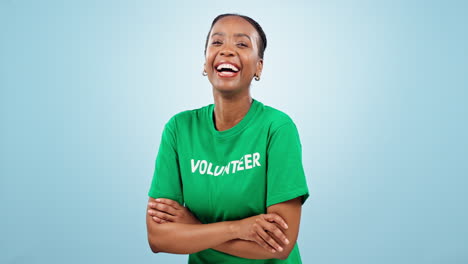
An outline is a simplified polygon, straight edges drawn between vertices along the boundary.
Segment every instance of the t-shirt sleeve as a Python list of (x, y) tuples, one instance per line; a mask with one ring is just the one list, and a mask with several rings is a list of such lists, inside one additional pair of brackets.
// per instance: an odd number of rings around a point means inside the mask
[(176, 143), (175, 124), (174, 118), (171, 119), (165, 126), (162, 135), (158, 153), (156, 158), (154, 174), (148, 195), (154, 198), (165, 198), (174, 200), (183, 205), (184, 201), (183, 197), (182, 186), (178, 156)]
[(267, 149), (267, 207), (279, 203), (293, 199), (302, 196), (302, 203), (304, 203), (309, 196), (308, 188), (302, 162), (302, 148), (297, 128), (292, 120), (276, 128), (270, 136), (269, 143)]

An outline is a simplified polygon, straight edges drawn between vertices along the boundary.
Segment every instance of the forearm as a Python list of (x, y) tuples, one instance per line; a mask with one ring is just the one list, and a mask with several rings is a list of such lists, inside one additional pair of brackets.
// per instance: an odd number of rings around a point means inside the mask
[(180, 254), (190, 254), (214, 247), (233, 239), (236, 239), (236, 234), (232, 222), (226, 221), (228, 222), (222, 222), (210, 224), (191, 224), (169, 223), (163, 224), (149, 223), (148, 230), (148, 238), (151, 249), (155, 252), (162, 252)]
[(276, 258), (281, 259), (282, 257), (281, 252), (272, 253), (259, 245), (255, 242), (238, 239), (234, 239), (221, 244), (217, 246), (213, 247), (213, 249), (232, 255), (239, 257), (250, 259), (269, 259)]
[(278, 204), (268, 207), (268, 213), (276, 213), (284, 218), (288, 224), (289, 227), (284, 232), (290, 243), (283, 245), (283, 251), (277, 251), (274, 253), (265, 249), (265, 248), (254, 242), (237, 239), (226, 242), (213, 248), (214, 249), (229, 254), (240, 257), (252, 259), (268, 259), (272, 258), (285, 259), (289, 256), (295, 245), (299, 230), (301, 207), (301, 198), (297, 198)]

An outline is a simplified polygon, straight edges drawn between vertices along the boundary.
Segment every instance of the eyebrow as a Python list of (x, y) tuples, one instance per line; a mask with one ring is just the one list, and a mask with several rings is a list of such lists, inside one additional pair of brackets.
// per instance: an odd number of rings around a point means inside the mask
[[(251, 42), (251, 39), (249, 35), (242, 33), (235, 33), (234, 36), (237, 37), (245, 37), (249, 39)], [(225, 33), (220, 32), (216, 32), (212, 34), (211, 37), (216, 36), (214, 35), (225, 36)]]

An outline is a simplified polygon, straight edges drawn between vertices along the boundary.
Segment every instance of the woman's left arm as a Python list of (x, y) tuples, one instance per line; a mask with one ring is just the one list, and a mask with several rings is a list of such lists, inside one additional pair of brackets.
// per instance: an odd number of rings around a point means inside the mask
[[(294, 247), (298, 236), (301, 214), (302, 197), (297, 197), (297, 198), (287, 201), (269, 206), (267, 209), (267, 213), (275, 213), (282, 217), (289, 227), (283, 231), (290, 243), (285, 245), (285, 244), (278, 241), (283, 247), (283, 251), (277, 251), (273, 253), (267, 250), (255, 242), (238, 239), (228, 241), (213, 248), (213, 249), (232, 255), (244, 258), (253, 259), (270, 259), (274, 258), (279, 259), (286, 259)], [(153, 216), (153, 220), (159, 223), (168, 222), (174, 222), (197, 223), (198, 221), (195, 217), (188, 212), (181, 213), (181, 215), (176, 217), (165, 213), (163, 209), (165, 205), (161, 204), (157, 205), (153, 203), (149, 205), (155, 210), (150, 214)], [(164, 199), (166, 203), (174, 203), (172, 200)], [(183, 212), (183, 210), (179, 210), (179, 212)]]
[(255, 259), (271, 259), (269, 258), (287, 259), (295, 245), (298, 235), (301, 215), (302, 197), (299, 197), (294, 199), (273, 205), (272, 205), (267, 208), (267, 213), (276, 213), (284, 219), (288, 226), (288, 227), (284, 232), (290, 243), (284, 246), (282, 252), (271, 253), (254, 242), (236, 239), (224, 243), (212, 249), (214, 249), (229, 254), (244, 258)]

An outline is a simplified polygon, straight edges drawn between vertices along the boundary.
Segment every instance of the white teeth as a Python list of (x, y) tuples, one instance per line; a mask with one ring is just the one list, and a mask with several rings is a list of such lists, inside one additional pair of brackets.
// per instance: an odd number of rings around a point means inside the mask
[(221, 70), (223, 68), (228, 68), (232, 70), (237, 72), (238, 70), (239, 72), (238, 67), (237, 69), (234, 65), (230, 64), (225, 63), (218, 65), (217, 70)]

